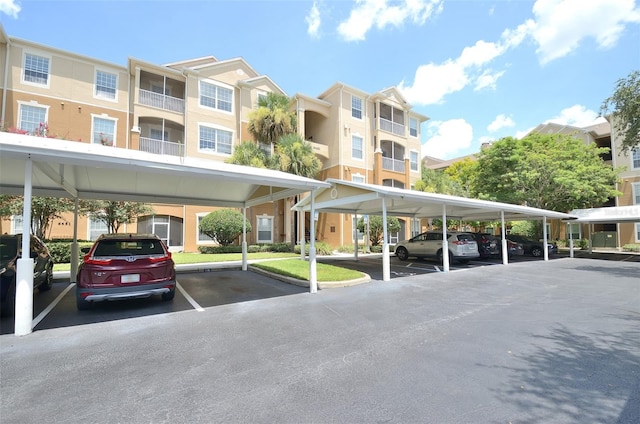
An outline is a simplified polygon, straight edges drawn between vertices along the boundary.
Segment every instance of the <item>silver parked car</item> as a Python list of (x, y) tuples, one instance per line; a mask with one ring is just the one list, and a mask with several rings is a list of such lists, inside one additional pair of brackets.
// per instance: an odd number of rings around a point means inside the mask
[[(400, 242), (396, 245), (395, 252), (396, 256), (401, 260), (406, 260), (410, 257), (423, 258), (429, 257), (436, 258), (441, 262), (443, 257), (442, 245), (443, 239), (443, 233), (440, 231), (430, 231), (419, 234), (408, 240)], [(474, 238), (473, 234), (464, 232), (447, 232), (447, 238), (450, 262), (454, 260), (461, 263), (466, 263), (471, 259), (479, 257), (478, 245)]]

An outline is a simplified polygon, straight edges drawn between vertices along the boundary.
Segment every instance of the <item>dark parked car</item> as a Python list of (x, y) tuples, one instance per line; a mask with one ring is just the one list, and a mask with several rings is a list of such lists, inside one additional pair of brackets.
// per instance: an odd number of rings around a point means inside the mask
[(136, 298), (144, 298), (160, 294), (163, 300), (168, 301), (174, 299), (176, 284), (175, 264), (166, 246), (155, 234), (102, 234), (95, 242), (92, 247), (81, 249), (86, 254), (78, 270), (76, 291), (77, 309), (82, 310), (89, 309), (92, 302), (107, 301)]
[[(478, 244), (478, 250), (481, 258), (502, 257), (502, 246), (500, 237), (487, 233), (474, 232), (473, 234), (474, 238)], [(522, 245), (507, 239), (507, 249), (509, 257), (518, 256), (522, 256), (524, 253), (524, 249)]]
[[(0, 315), (5, 316), (12, 316), (15, 305), (16, 275), (16, 270), (17, 260), (21, 255), (22, 235), (6, 235), (0, 235)], [(40, 292), (52, 289), (53, 279), (53, 267), (54, 263), (46, 246), (40, 239), (35, 236), (31, 236), (30, 241), (30, 256), (34, 261), (34, 272), (33, 276), (34, 288), (38, 288)]]
[[(523, 236), (517, 235), (507, 235), (507, 239), (512, 241), (518, 243), (522, 244), (525, 254), (529, 254), (535, 257), (542, 257), (544, 252), (543, 242), (529, 239)], [(558, 252), (557, 244), (553, 243), (548, 243), (548, 254), (554, 254)]]

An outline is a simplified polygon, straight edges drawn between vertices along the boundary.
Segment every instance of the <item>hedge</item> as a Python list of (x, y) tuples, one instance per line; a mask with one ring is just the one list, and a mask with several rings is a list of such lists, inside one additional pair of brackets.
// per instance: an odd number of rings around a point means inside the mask
[[(67, 240), (68, 241), (53, 241), (47, 242), (47, 246), (54, 263), (70, 263), (71, 259), (71, 246), (72, 242)], [(86, 241), (84, 242), (78, 242), (79, 247), (78, 252), (79, 258), (77, 259), (81, 260), (85, 254), (80, 251), (84, 247), (91, 247), (94, 243), (90, 241)]]

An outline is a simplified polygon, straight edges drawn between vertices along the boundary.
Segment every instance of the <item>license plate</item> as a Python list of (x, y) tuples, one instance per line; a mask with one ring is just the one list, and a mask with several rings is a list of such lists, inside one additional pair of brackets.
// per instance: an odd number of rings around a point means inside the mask
[(121, 282), (124, 283), (135, 283), (140, 282), (140, 275), (138, 274), (128, 274), (126, 275), (122, 275), (121, 278)]

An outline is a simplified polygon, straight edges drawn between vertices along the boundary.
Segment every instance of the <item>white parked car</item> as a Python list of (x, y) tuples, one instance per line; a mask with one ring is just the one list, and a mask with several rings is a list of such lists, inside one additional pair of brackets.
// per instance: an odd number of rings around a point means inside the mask
[[(410, 257), (423, 258), (429, 257), (436, 258), (442, 263), (443, 254), (442, 250), (443, 234), (441, 231), (430, 231), (419, 234), (408, 240), (400, 242), (396, 245), (395, 252), (396, 256), (401, 260), (406, 260)], [(447, 232), (447, 238), (450, 262), (455, 261), (462, 263), (466, 263), (471, 259), (480, 257), (478, 247), (473, 234), (464, 232)]]

